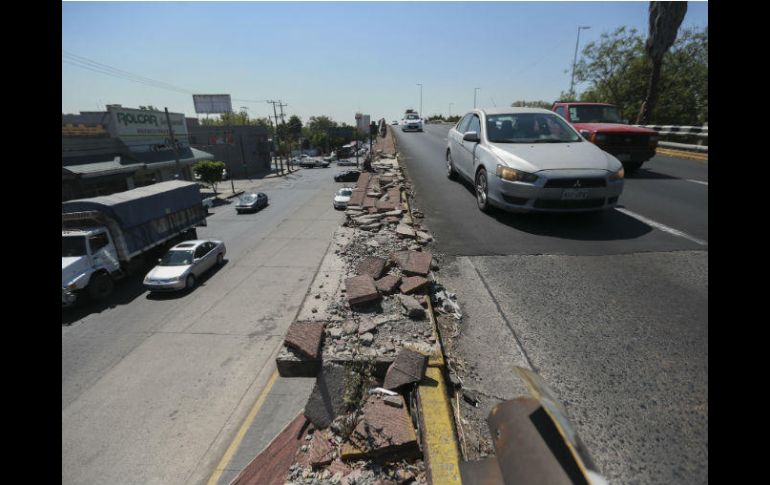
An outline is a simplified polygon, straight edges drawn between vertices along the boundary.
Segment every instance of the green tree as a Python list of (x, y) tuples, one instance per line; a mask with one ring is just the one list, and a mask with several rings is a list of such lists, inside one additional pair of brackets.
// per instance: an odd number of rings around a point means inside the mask
[(515, 101), (510, 105), (513, 107), (530, 107), (550, 109), (554, 103), (540, 100), (536, 101), (532, 101), (518, 100), (520, 101)]
[(301, 119), (297, 115), (292, 115), (287, 123), (287, 131), (290, 141), (297, 141), (302, 135), (302, 129), (303, 127)]
[(649, 7), (649, 34), (645, 48), (650, 60), (651, 68), (646, 95), (637, 119), (637, 124), (648, 124), (659, 95), (659, 86), (663, 60), (665, 55), (674, 43), (676, 39), (677, 32), (683, 20), (687, 10), (687, 2), (667, 2), (651, 1)]
[(210, 186), (216, 195), (217, 193), (217, 183), (222, 181), (223, 172), (226, 166), (224, 162), (208, 160), (201, 160), (192, 167), (194, 173), (199, 176), (202, 182)]

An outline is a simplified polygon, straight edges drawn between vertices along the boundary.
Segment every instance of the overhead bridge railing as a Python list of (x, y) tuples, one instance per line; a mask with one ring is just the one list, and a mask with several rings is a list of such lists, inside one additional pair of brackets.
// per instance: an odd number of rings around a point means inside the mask
[(665, 140), (662, 140), (657, 144), (662, 147), (703, 152), (708, 153), (708, 148), (707, 144), (708, 136), (708, 126), (685, 126), (663, 125), (634, 125), (640, 127), (654, 129), (662, 136), (669, 137), (682, 137), (692, 140), (697, 140), (697, 143), (682, 143)]

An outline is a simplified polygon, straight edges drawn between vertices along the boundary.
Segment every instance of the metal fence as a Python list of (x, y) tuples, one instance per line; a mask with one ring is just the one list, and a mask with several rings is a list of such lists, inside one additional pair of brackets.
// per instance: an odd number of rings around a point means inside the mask
[(681, 137), (687, 139), (695, 139), (698, 143), (682, 143), (665, 140), (661, 140), (657, 145), (664, 147), (696, 151), (701, 152), (708, 152), (708, 125), (700, 126), (685, 126), (663, 125), (634, 125), (640, 127), (654, 129), (663, 137)]

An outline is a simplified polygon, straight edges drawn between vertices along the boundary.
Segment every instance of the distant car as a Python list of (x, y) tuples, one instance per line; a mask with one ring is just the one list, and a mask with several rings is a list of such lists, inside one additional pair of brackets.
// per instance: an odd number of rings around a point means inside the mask
[(355, 166), (357, 165), (355, 160), (349, 159), (342, 159), (337, 161), (337, 165), (340, 166)]
[(334, 176), (334, 180), (337, 182), (344, 182), (357, 181), (359, 176), (361, 172), (358, 170), (349, 170), (340, 173)]
[(353, 188), (349, 187), (345, 187), (340, 189), (336, 192), (333, 202), (334, 209), (345, 209), (352, 195)]
[(209, 197), (204, 199), (203, 198), (202, 203), (203, 207), (207, 209), (207, 210), (213, 207), (214, 203), (215, 197)]
[(618, 159), (586, 140), (562, 117), (548, 110), (533, 108), (494, 108), (474, 110), (468, 113), (449, 131), (446, 152), (447, 175), (451, 180), (461, 176), (474, 185), (479, 210), (490, 212), (493, 206), (512, 212), (581, 212), (607, 210), (616, 206), (624, 186), (624, 169)]
[(423, 122), (419, 115), (414, 113), (407, 113), (402, 122), (401, 130), (404, 132), (409, 131), (414, 131), (423, 132)]
[(303, 168), (315, 168), (316, 164), (314, 160), (307, 158), (303, 159), (299, 162), (299, 166)]
[(325, 160), (314, 159), (313, 161), (315, 165), (315, 167), (322, 168), (328, 168), (330, 164), (330, 162)]
[(268, 204), (268, 198), (266, 194), (262, 193), (248, 193), (241, 195), (235, 207), (238, 214), (251, 211), (255, 212), (260, 209), (266, 207)]
[(223, 265), (226, 249), (224, 243), (218, 240), (191, 240), (178, 244), (170, 249), (154, 268), (146, 275), (143, 284), (150, 292), (161, 291), (175, 291), (194, 288), (198, 279), (207, 271), (217, 265)]
[(391, 123), (391, 125), (397, 125), (400, 123), (396, 120), (393, 120)]

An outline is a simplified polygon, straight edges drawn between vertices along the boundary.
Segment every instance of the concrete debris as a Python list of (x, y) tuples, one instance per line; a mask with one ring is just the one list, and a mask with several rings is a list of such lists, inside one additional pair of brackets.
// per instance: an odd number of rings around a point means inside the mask
[(379, 278), (387, 264), (387, 260), (377, 257), (369, 256), (362, 259), (357, 266), (357, 273), (360, 275), (368, 275), (375, 279)]
[(336, 417), (346, 411), (346, 405), (344, 401), (345, 389), (345, 382), (349, 371), (344, 366), (331, 363), (324, 363), (317, 377), (313, 389), (304, 409), (304, 414), (313, 424), (318, 429), (323, 429), (329, 426)]
[(379, 300), (381, 297), (374, 283), (374, 279), (369, 275), (360, 275), (355, 277), (347, 279), (345, 282), (346, 290), (346, 297), (349, 305), (355, 305), (365, 302)]
[(400, 251), (393, 254), (391, 258), (402, 270), (404, 273), (409, 274), (425, 276), (429, 273), (431, 262), (433, 258), (432, 253), (427, 251), (413, 251)]
[(309, 464), (314, 467), (318, 467), (328, 465), (334, 460), (336, 453), (336, 444), (333, 440), (333, 435), (327, 430), (318, 430), (313, 434), (311, 442), (309, 446)]
[(372, 333), (367, 332), (363, 334), (359, 337), (361, 341), (364, 345), (370, 345), (374, 341), (374, 337)]
[(387, 275), (375, 281), (375, 285), (378, 291), (384, 294), (390, 294), (395, 292), (401, 282), (401, 278), (395, 275)]
[(401, 237), (415, 237), (416, 233), (413, 229), (408, 226), (404, 224), (399, 224), (396, 228), (396, 234), (400, 236)]
[(384, 394), (388, 396), (396, 396), (399, 394), (398, 393), (381, 387), (378, 387), (371, 389), (367, 392), (370, 394)]
[(399, 396), (386, 396), (382, 399), (384, 403), (391, 406), (400, 408), (403, 407), (404, 403), (403, 399)]
[(428, 359), (426, 355), (406, 349), (402, 348), (398, 353), (395, 360), (388, 369), (382, 387), (389, 389), (396, 389), (404, 385), (414, 383), (419, 383), (424, 377)]
[(401, 284), (400, 289), (402, 293), (407, 294), (412, 293), (428, 285), (430, 282), (429, 280), (423, 277), (419, 276), (412, 276), (414, 277), (404, 278)]
[(419, 302), (414, 298), (410, 296), (406, 295), (398, 295), (399, 300), (406, 311), (409, 318), (417, 320), (421, 320), (425, 318), (426, 314), (425, 310)]
[(341, 455), (343, 460), (355, 459), (360, 457), (388, 459), (392, 460), (416, 456), (419, 452), (416, 434), (410, 417), (404, 405), (403, 397), (399, 396), (392, 397), (400, 401), (402, 407), (396, 407), (386, 404), (380, 396), (372, 395), (366, 401), (362, 410), (362, 416), (351, 436), (348, 443), (343, 444)]
[(289, 328), (284, 343), (288, 347), (292, 348), (297, 351), (302, 355), (311, 359), (318, 359), (320, 356), (321, 344), (324, 331), (324, 322), (293, 322)]

